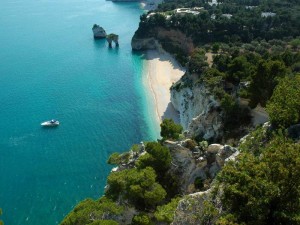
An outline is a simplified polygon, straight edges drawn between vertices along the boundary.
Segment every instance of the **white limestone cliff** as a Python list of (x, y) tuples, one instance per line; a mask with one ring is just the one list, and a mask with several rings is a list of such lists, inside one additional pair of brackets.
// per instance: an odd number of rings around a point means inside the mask
[(198, 145), (193, 149), (187, 148), (187, 143), (191, 139), (187, 139), (179, 142), (165, 141), (164, 145), (169, 148), (172, 158), (172, 164), (169, 172), (177, 177), (180, 190), (181, 193), (186, 194), (191, 193), (195, 191), (194, 185), (195, 179), (200, 178), (203, 182), (206, 180), (210, 180), (214, 179), (217, 174), (221, 169), (224, 165), (226, 160), (238, 152), (238, 150), (228, 145), (212, 144), (204, 149), (200, 149)]
[(180, 122), (183, 127), (187, 132), (187, 137), (199, 137), (208, 140), (212, 140), (214, 141), (219, 139), (223, 136), (222, 130), (223, 126), (222, 119), (222, 115), (219, 102), (215, 98), (213, 94), (206, 88), (204, 84), (185, 85), (182, 80), (173, 85), (171, 89), (171, 101), (175, 109), (179, 112), (180, 116)]

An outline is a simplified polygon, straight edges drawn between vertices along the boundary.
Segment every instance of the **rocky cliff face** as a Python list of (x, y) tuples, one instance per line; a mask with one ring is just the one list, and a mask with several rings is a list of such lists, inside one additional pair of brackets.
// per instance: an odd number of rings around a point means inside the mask
[(139, 38), (133, 37), (131, 43), (132, 49), (135, 50), (150, 50), (157, 49), (159, 45), (158, 41), (154, 38)]
[[(215, 223), (222, 213), (223, 208), (221, 202), (222, 193), (222, 188), (220, 185), (216, 193), (212, 194), (215, 190), (217, 182), (213, 181), (209, 189), (205, 191), (198, 192), (187, 195), (180, 201), (178, 205), (174, 215), (174, 219), (171, 225), (202, 225), (215, 224)], [(227, 161), (235, 160), (239, 153), (238, 149), (228, 146), (224, 146), (217, 144), (212, 144), (207, 148), (208, 155), (207, 160), (208, 162), (210, 157), (214, 158), (215, 160), (213, 164), (218, 165), (219, 169), (215, 172), (218, 172), (224, 165)]]
[(192, 137), (192, 136), (214, 141), (219, 140), (223, 134), (222, 129), (223, 131), (222, 115), (219, 102), (215, 98), (205, 85), (199, 83), (191, 82), (191, 85), (186, 85), (187, 82), (182, 79), (172, 86), (171, 91), (171, 101), (174, 107), (180, 114), (180, 122), (183, 127), (187, 132), (187, 136)]
[(172, 158), (172, 165), (169, 172), (177, 177), (181, 193), (186, 194), (194, 192), (195, 188), (194, 184), (196, 179), (200, 179), (203, 183), (203, 187), (204, 189), (208, 188), (210, 181), (214, 178), (224, 165), (226, 160), (231, 156), (237, 154), (238, 150), (228, 145), (212, 144), (205, 148), (201, 149), (198, 145), (192, 149), (187, 148), (190, 139), (186, 139), (186, 140), (178, 142), (167, 141), (163, 144), (168, 147), (170, 151)]
[(197, 225), (204, 224), (213, 224), (216, 220), (216, 218), (207, 218), (207, 211), (206, 213), (207, 208), (203, 206), (206, 204), (206, 205), (210, 203), (211, 199), (211, 189), (208, 190), (204, 192), (198, 192), (184, 197), (179, 203), (177, 208), (175, 212), (174, 219), (171, 225), (192, 225), (199, 224)]

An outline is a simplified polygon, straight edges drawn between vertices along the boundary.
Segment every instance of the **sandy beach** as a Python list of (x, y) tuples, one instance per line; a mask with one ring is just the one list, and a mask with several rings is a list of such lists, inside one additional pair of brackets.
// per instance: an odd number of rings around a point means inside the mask
[(147, 67), (146, 71), (147, 86), (153, 98), (157, 120), (159, 125), (164, 118), (172, 118), (175, 122), (179, 123), (179, 114), (175, 110), (172, 105), (170, 101), (170, 88), (172, 84), (179, 80), (185, 71), (176, 61), (170, 54), (164, 52), (160, 52), (155, 50), (148, 50), (146, 54), (147, 63), (146, 67)]

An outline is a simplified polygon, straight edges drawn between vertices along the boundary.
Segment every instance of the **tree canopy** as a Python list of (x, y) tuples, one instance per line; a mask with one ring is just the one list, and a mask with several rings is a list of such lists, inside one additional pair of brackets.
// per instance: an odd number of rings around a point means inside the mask
[(139, 159), (136, 164), (139, 169), (143, 169), (150, 166), (151, 167), (155, 170), (158, 175), (164, 175), (162, 174), (168, 170), (171, 164), (171, 155), (169, 150), (167, 147), (163, 146), (159, 143), (155, 142), (150, 142), (146, 144), (146, 154), (142, 155)]
[(278, 84), (279, 78), (282, 78), (287, 75), (287, 70), (283, 62), (282, 61), (274, 60), (262, 60), (258, 63), (256, 71), (253, 75), (252, 81), (249, 90), (250, 88), (250, 107), (254, 107), (259, 103), (264, 107), (265, 107), (268, 100), (269, 100), (273, 93), (274, 88)]
[(267, 112), (269, 113), (270, 119), (273, 124), (277, 126), (283, 127), (287, 127), (300, 121), (300, 74), (296, 75), (298, 76), (292, 77), (287, 77), (281, 80), (275, 89), (273, 94), (267, 106)]
[(118, 205), (114, 202), (106, 197), (103, 197), (98, 200), (86, 199), (78, 204), (73, 210), (72, 212), (67, 215), (61, 223), (61, 225), (78, 225), (87, 224), (92, 225), (90, 224), (97, 225), (112, 225), (119, 224), (114, 221), (106, 221), (108, 220), (103, 221), (103, 216), (104, 214), (109, 215), (120, 215), (123, 211), (123, 207)]
[(127, 169), (120, 171), (111, 173), (108, 177), (107, 181), (108, 189), (105, 194), (115, 200), (120, 199), (127, 200), (133, 204), (138, 208), (150, 208), (155, 206), (163, 201), (166, 195), (166, 191), (164, 189), (160, 184), (156, 182), (156, 174), (153, 168), (149, 167), (140, 170), (135, 168), (133, 169)]
[(222, 183), (219, 187), (223, 189), (223, 194), (221, 200), (225, 210), (225, 215), (223, 215), (222, 221), (235, 222), (238, 224), (299, 224), (300, 213), (300, 145), (289, 140), (281, 134), (275, 136), (263, 150), (261, 154), (256, 156), (249, 152), (245, 152), (240, 155), (236, 161), (229, 162), (223, 169), (217, 179)]
[(160, 126), (161, 127), (161, 131), (160, 133), (164, 140), (165, 139), (178, 139), (183, 129), (181, 125), (174, 123), (175, 122), (171, 119), (164, 119)]

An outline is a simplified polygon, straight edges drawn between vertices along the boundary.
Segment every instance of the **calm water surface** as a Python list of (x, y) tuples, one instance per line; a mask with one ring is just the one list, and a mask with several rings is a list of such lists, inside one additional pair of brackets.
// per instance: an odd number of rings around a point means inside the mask
[[(133, 143), (138, 143), (142, 140), (152, 140), (158, 137), (157, 130), (142, 84), (142, 69), (143, 61), (140, 55), (131, 54), (130, 39), (137, 28), (141, 11), (137, 3), (113, 3), (109, 1), (93, 0), (0, 0), (0, 7), (0, 139), (0, 206), (3, 210), (2, 218), (6, 225), (28, 224), (33, 225), (50, 225), (59, 223), (68, 212), (81, 200), (88, 197), (95, 199), (102, 195), (107, 175), (111, 168), (105, 163), (111, 152), (127, 150)], [(91, 29), (94, 23), (100, 24), (109, 33), (117, 33), (120, 37), (120, 48), (109, 49), (105, 40), (94, 41)], [(48, 129), (39, 127), (41, 122), (53, 118), (58, 119), (61, 123), (60, 127)]]

